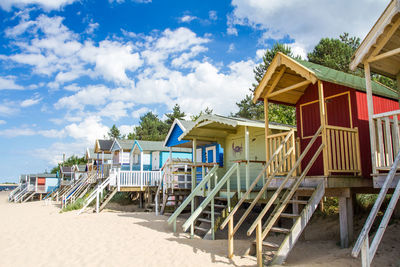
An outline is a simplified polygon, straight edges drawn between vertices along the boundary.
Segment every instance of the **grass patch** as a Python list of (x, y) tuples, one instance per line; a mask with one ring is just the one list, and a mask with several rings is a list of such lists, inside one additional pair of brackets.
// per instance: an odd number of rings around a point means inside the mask
[(62, 207), (61, 213), (64, 212), (72, 211), (74, 210), (78, 210), (82, 208), (83, 207), (84, 199), (82, 198), (77, 199), (74, 203), (72, 203), (68, 204), (68, 205), (63, 208)]
[(129, 192), (117, 192), (113, 197), (110, 202), (115, 203), (122, 205), (129, 205), (134, 203), (134, 201), (132, 201), (132, 194)]

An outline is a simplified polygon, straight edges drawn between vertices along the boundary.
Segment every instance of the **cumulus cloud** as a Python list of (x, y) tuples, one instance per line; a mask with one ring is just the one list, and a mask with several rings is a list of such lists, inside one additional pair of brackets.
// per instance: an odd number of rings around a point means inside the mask
[(0, 125), (2, 125), (6, 124), (6, 121), (4, 120), (0, 120)]
[(89, 144), (93, 142), (96, 139), (103, 138), (108, 132), (109, 128), (101, 123), (101, 118), (96, 116), (89, 116), (84, 119), (81, 123), (73, 123), (65, 127), (65, 133), (72, 138), (84, 141)]
[(21, 90), (25, 89), (23, 87), (15, 83), (16, 78), (15, 76), (11, 76), (1, 77), (0, 75), (0, 90)]
[(188, 23), (192, 21), (198, 19), (196, 18), (198, 17), (189, 15), (185, 15), (181, 17), (180, 16), (179, 21), (183, 23)]
[(122, 125), (118, 128), (120, 131), (121, 135), (126, 135), (126, 136), (134, 131), (134, 129), (136, 125)]
[(285, 1), (277, 0), (261, 0), (257, 1), (237, 0), (232, 0), (231, 4), (234, 8), (231, 18), (228, 18), (228, 32), (235, 33), (235, 25), (245, 25), (264, 31), (263, 39), (273, 39), (278, 40), (288, 36), (297, 42), (295, 48), (298, 54), (304, 54), (304, 51), (309, 51), (322, 37), (337, 37), (344, 32), (348, 32), (353, 35), (363, 38), (372, 26), (386, 6), (389, 1), (383, 0), (354, 1), (340, 0), (336, 1), (302, 0)]
[(1, 0), (0, 2), (0, 6), (3, 10), (7, 11), (11, 11), (12, 7), (21, 8), (32, 5), (38, 6), (42, 8), (47, 11), (54, 10), (58, 10), (67, 5), (73, 3), (78, 0)]
[(38, 104), (43, 99), (41, 98), (37, 95), (33, 96), (35, 97), (29, 99), (23, 100), (20, 104), (21, 107), (28, 107)]
[(209, 19), (214, 21), (218, 19), (217, 12), (218, 11), (212, 10), (208, 12), (209, 16)]

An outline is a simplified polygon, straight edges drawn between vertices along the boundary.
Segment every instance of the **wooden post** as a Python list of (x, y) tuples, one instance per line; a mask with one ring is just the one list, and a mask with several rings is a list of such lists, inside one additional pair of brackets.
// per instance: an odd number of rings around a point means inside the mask
[(322, 137), (322, 142), (325, 146), (323, 150), (323, 162), (324, 176), (328, 176), (329, 175), (328, 164), (328, 157), (331, 156), (327, 154), (328, 150), (326, 136), (326, 120), (325, 101), (324, 94), (323, 85), (322, 81), (318, 80), (318, 88), (319, 102), (320, 114), (321, 126), (323, 127), (321, 135)]
[(233, 236), (233, 217), (229, 220), (228, 225), (228, 258), (231, 259), (233, 258), (234, 251)]
[(249, 133), (248, 126), (245, 126), (245, 155), (246, 165), (245, 169), (246, 173), (246, 191), (248, 190), (250, 183), (250, 169), (249, 162), (250, 158), (249, 140)]
[[(266, 155), (266, 162), (270, 161), (269, 160), (269, 147), (267, 138), (268, 136), (269, 127), (268, 110), (268, 99), (266, 98), (264, 98), (264, 109), (265, 127), (265, 137)], [(267, 177), (268, 175), (269, 170), (267, 167)]]
[(398, 96), (399, 108), (400, 106), (400, 71), (396, 76), (396, 82), (397, 86)]
[(346, 197), (341, 196), (340, 198), (339, 196), (339, 213), (340, 227), (340, 231), (341, 247), (346, 249), (349, 245), (348, 220), (347, 201)]
[(99, 192), (97, 192), (96, 195), (96, 213), (99, 213)]
[(373, 119), (374, 110), (373, 105), (372, 88), (371, 83), (371, 79), (370, 68), (369, 63), (365, 62), (364, 64), (365, 76), (367, 99), (368, 116), (369, 122), (370, 140), (371, 152), (371, 156), (372, 172), (376, 174), (376, 146), (375, 142), (376, 138), (375, 129)]
[(263, 266), (262, 251), (262, 223), (260, 220), (256, 228), (256, 247), (257, 265), (258, 267), (262, 267)]
[(348, 198), (346, 198), (347, 214), (347, 222), (348, 232), (349, 244), (353, 242), (354, 236), (354, 232), (353, 219), (354, 215), (353, 206), (353, 201), (355, 198), (355, 194), (352, 194), (350, 190), (350, 197)]
[(365, 267), (370, 267), (370, 256), (369, 241), (368, 234), (365, 238), (361, 248), (361, 256), (362, 266)]
[[(193, 159), (194, 164), (196, 164), (197, 160), (196, 150), (197, 146), (197, 140), (198, 139), (194, 138), (192, 143), (192, 147)], [(196, 178), (197, 172), (196, 167), (195, 167), (193, 168), (192, 169), (192, 192), (196, 187), (196, 182), (197, 176)], [(194, 224), (192, 223), (190, 227), (190, 235), (192, 239), (194, 236)], [(194, 199), (192, 199), (191, 204), (191, 214), (193, 213), (195, 208), (195, 204)]]
[(140, 167), (140, 186), (142, 191), (143, 189), (143, 166), (144, 168), (143, 158), (144, 154), (142, 150), (141, 152)]

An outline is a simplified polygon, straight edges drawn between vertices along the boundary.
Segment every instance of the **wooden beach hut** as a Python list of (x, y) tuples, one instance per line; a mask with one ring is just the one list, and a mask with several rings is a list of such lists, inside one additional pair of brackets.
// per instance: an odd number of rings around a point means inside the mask
[[(284, 140), (279, 147), (271, 147), (271, 143), (267, 141), (265, 148), (267, 152), (267, 157), (265, 189), (274, 189), (274, 194), (267, 199), (267, 203), (247, 232), (249, 235), (256, 231), (256, 250), (259, 267), (263, 264), (262, 255), (264, 250), (275, 250), (270, 263), (279, 264), (284, 261), (307, 224), (323, 196), (333, 196), (339, 198), (340, 222), (340, 238), (342, 247), (348, 247), (352, 239), (353, 228), (352, 195), (357, 192), (370, 192), (372, 187), (371, 170), (371, 159), (368, 145), (369, 135), (368, 128), (367, 95), (364, 78), (331, 69), (317, 64), (291, 58), (279, 52), (272, 61), (259, 85), (254, 92), (254, 102), (263, 101), (264, 105), (266, 125), (268, 124), (268, 103), (271, 102), (294, 106), (296, 110), (297, 128), (300, 145), (298, 149)], [(371, 81), (371, 93), (379, 104), (379, 112), (386, 112), (397, 108), (397, 92), (380, 84)], [(284, 179), (276, 177), (276, 167), (272, 166), (273, 161), (280, 161), (281, 147), (289, 145), (299, 155)], [(281, 244), (273, 244), (266, 241), (272, 233), (284, 234), (284, 238)], [(293, 218), (293, 225), (289, 228), (276, 227), (276, 223), (283, 218)], [(241, 218), (235, 227), (232, 219), (237, 209), (234, 209), (228, 220), (232, 228), (229, 238), (233, 235), (243, 221)], [(229, 256), (233, 255), (233, 242), (229, 241)], [(253, 203), (262, 198), (263, 189)], [(264, 225), (261, 221), (272, 211)], [(299, 210), (299, 203), (304, 203), (303, 209)], [(297, 167), (301, 167), (301, 171), (296, 174)]]
[[(176, 228), (176, 220), (186, 207), (191, 206), (191, 215), (182, 226), (185, 231), (190, 228), (191, 235), (198, 234), (204, 238), (215, 238), (215, 232), (229, 211), (237, 201), (252, 185), (259, 172), (264, 169), (265, 161), (265, 122), (217, 115), (203, 115), (190, 127), (181, 134), (176, 145), (182, 147), (192, 147), (193, 156), (191, 193), (171, 216), (167, 222), (174, 225), (174, 232)], [(291, 133), (291, 141), (295, 143), (295, 127), (271, 122), (268, 126), (268, 131), (274, 138), (283, 139), (286, 134)], [(289, 165), (295, 155), (289, 151), (290, 158), (285, 162)], [(254, 183), (258, 188), (262, 187), (262, 181), (260, 180)], [(286, 171), (286, 165), (280, 169), (282, 173)]]
[(107, 178), (112, 167), (113, 155), (112, 156), (113, 153), (111, 149), (114, 143), (114, 140), (101, 139), (97, 139), (95, 142), (94, 153), (96, 154), (96, 158), (95, 163), (97, 171), (97, 175), (98, 179), (103, 179)]
[[(400, 211), (400, 205), (398, 201), (400, 194), (400, 175), (399, 171), (400, 151), (399, 117), (400, 113), (399, 103), (395, 103), (389, 108), (382, 109), (382, 103), (374, 94), (374, 84), (370, 75), (377, 74), (393, 79), (396, 86), (395, 97), (399, 101), (400, 91), (400, 1), (392, 0), (371, 29), (354, 54), (350, 65), (350, 69), (363, 68), (365, 75), (366, 98), (364, 103), (367, 113), (369, 138), (362, 145), (369, 149), (370, 160), (372, 167), (373, 187), (380, 189), (378, 197), (353, 248), (352, 255), (357, 258), (361, 250), (362, 266), (370, 266), (393, 212), (399, 217)], [(384, 200), (388, 193), (393, 193), (379, 226), (375, 234), (370, 233), (373, 224)]]

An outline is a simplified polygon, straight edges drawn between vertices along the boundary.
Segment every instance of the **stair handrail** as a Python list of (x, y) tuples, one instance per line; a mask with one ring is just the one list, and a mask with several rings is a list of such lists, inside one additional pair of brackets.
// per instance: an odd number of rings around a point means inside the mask
[(80, 215), (90, 204), (96, 197), (99, 191), (100, 193), (103, 189), (109, 185), (111, 180), (110, 175), (108, 178), (95, 188), (85, 201), (85, 203), (82, 208), (78, 211), (77, 215)]
[(62, 205), (66, 205), (69, 199), (70, 200), (73, 196), (74, 198), (75, 193), (79, 191), (80, 188), (88, 183), (89, 178), (97, 174), (95, 173), (90, 173), (92, 174), (85, 177), (86, 176), (84, 176), (77, 181), (81, 181), (80, 182), (76, 184), (78, 185), (73, 186), (70, 191), (67, 192), (69, 193), (64, 194), (62, 202)]
[(176, 222), (176, 219), (187, 206), (197, 195), (205, 186), (210, 180), (212, 176), (214, 176), (219, 167), (218, 165), (215, 165), (200, 182), (178, 208), (167, 220), (168, 224), (171, 224), (173, 221), (175, 226)]
[[(234, 172), (235, 171), (239, 168), (239, 162), (235, 162), (230, 168), (214, 187), (208, 194), (207, 196), (199, 206), (191, 215), (182, 226), (184, 232), (185, 231), (194, 223), (194, 222), (197, 218), (203, 211), (211, 201), (221, 189), (225, 183), (227, 183)], [(231, 196), (228, 196), (228, 201), (230, 197)]]
[[(248, 235), (251, 235), (257, 226), (270, 208), (272, 206), (282, 190), (284, 189), (284, 187), (300, 164), (305, 156), (311, 148), (322, 131), (323, 130), (323, 126), (321, 125), (312, 138), (302, 153), (296, 161), (292, 168), (287, 175), (273, 195), (269, 200), (268, 202), (259, 215), (250, 227), (247, 232)], [(324, 146), (324, 144), (321, 145)]]
[(28, 187), (27, 187), (26, 183), (25, 186), (22, 187), (20, 192), (16, 194), (16, 196), (14, 198), (14, 202), (17, 202), (22, 195), (26, 193), (24, 192), (27, 192)]
[[(258, 175), (256, 179), (252, 183), (249, 188), (242, 197), (222, 223), (219, 229), (223, 230), (239, 209), (242, 204), (248, 199), (248, 197), (264, 174), (266, 174), (268, 169), (273, 162), (281, 151), (285, 145), (294, 134), (295, 130), (291, 130), (275, 151), (272, 156)], [(273, 172), (268, 178), (259, 193), (238, 222), (237, 223), (232, 232), (231, 235), (234, 235), (245, 219), (261, 197), (278, 171), (282, 165), (289, 155), (293, 152), (294, 148), (292, 146), (285, 154), (283, 159), (279, 163)]]
[(370, 247), (369, 242), (369, 233), (376, 217), (384, 200), (387, 193), (392, 183), (397, 170), (398, 166), (400, 162), (400, 151), (399, 151), (388, 174), (377, 198), (364, 225), (356, 242), (353, 248), (351, 255), (356, 258), (359, 254), (361, 249), (362, 259), (362, 266), (369, 266), (374, 256), (385, 231), (400, 195), (400, 179), (397, 185), (382, 219), (378, 229), (376, 233)]
[(53, 188), (49, 193), (48, 191), (48, 194), (41, 200), (46, 200), (49, 196), (57, 190), (60, 188), (58, 187)]
[(308, 163), (306, 167), (299, 178), (297, 178), (295, 182), (291, 184), (289, 190), (281, 197), (282, 201), (281, 205), (276, 207), (276, 208), (272, 214), (264, 225), (265, 227), (263, 231), (262, 232), (262, 240), (266, 237), (280, 215), (284, 210), (286, 206), (290, 200), (296, 192), (301, 183), (304, 179), (310, 169), (313, 165), (316, 160), (321, 153), (325, 145), (321, 144), (316, 152)]
[(84, 176), (84, 180), (80, 186), (70, 195), (71, 203), (72, 203), (77, 200), (77, 198), (81, 197), (82, 194), (87, 190), (91, 183), (91, 181), (94, 177), (98, 175), (97, 173), (90, 173), (90, 175)]
[(15, 195), (17, 191), (21, 189), (21, 185), (20, 183), (17, 187), (10, 192), (8, 198), (10, 202), (10, 199), (12, 199), (14, 195)]

